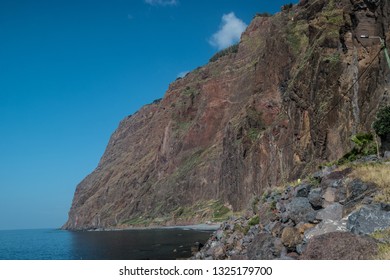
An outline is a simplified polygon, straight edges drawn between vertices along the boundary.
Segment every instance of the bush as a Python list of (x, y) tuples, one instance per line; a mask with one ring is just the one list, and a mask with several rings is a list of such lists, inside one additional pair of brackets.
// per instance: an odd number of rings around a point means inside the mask
[(377, 153), (377, 149), (376, 144), (375, 144), (373, 135), (370, 133), (359, 133), (351, 137), (351, 141), (355, 144), (355, 146), (351, 151), (346, 154), (339, 160), (338, 160), (337, 164), (340, 165), (345, 163), (354, 161), (364, 156), (375, 154)]
[(229, 54), (236, 53), (238, 52), (239, 44), (235, 44), (227, 48), (216, 53), (209, 61), (212, 62), (216, 61), (220, 58)]
[(385, 136), (389, 134), (390, 134), (390, 106), (387, 106), (380, 109), (377, 114), (376, 119), (373, 124), (373, 127), (378, 136)]
[(253, 216), (249, 221), (248, 224), (250, 226), (254, 226), (258, 224), (259, 224), (260, 220), (258, 215)]

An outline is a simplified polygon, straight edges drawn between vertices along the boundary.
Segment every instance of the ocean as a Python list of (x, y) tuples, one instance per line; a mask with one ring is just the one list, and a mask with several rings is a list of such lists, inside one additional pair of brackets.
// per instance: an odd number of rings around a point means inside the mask
[(191, 248), (195, 242), (200, 242), (204, 244), (213, 231), (203, 230), (181, 229), (174, 229), (150, 229), (118, 231), (91, 231), (75, 232), (52, 229), (20, 230), (4, 230), (0, 231), (0, 260), (149, 260), (173, 260), (191, 257)]

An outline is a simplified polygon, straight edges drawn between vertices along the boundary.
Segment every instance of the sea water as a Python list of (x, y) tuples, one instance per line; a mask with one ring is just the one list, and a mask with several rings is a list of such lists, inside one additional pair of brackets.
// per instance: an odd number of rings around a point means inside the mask
[(0, 260), (127, 260), (145, 260), (150, 259), (154, 260), (175, 259), (187, 258), (191, 256), (191, 248), (195, 242), (205, 243), (210, 236), (212, 232), (205, 230), (175, 229), (150, 229), (118, 231), (85, 231), (75, 232), (52, 229), (39, 229), (37, 230), (6, 230), (0, 231)]

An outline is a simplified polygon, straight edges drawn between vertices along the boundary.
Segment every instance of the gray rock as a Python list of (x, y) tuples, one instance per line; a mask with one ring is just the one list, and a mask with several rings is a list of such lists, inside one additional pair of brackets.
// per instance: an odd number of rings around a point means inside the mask
[(343, 186), (344, 180), (342, 179), (336, 179), (338, 180), (333, 180), (331, 184), (331, 187), (335, 188), (339, 188)]
[(300, 222), (307, 222), (314, 221), (316, 216), (316, 212), (312, 207), (308, 199), (306, 198), (301, 197), (297, 197), (292, 199), (290, 203), (286, 205), (286, 212), (289, 218), (295, 222), (296, 225)]
[(288, 186), (285, 190), (283, 194), (282, 194), (280, 198), (282, 199), (280, 200), (287, 200), (291, 198), (292, 196), (292, 192), (293, 188), (290, 186)]
[(385, 203), (381, 203), (380, 206), (381, 206), (381, 210), (386, 211), (390, 211), (390, 204)]
[(218, 230), (215, 234), (215, 236), (217, 240), (221, 240), (224, 236), (224, 231), (220, 229), (221, 230)]
[(368, 163), (377, 162), (379, 160), (377, 155), (368, 155), (356, 160), (357, 163)]
[(308, 230), (304, 233), (304, 240), (307, 241), (311, 239), (316, 236), (322, 235), (326, 233), (335, 232), (344, 232), (348, 231), (347, 226), (347, 219), (337, 220), (339, 221), (329, 220), (325, 220), (323, 221), (313, 228)]
[(334, 166), (330, 166), (332, 167), (325, 167), (321, 170), (316, 172), (313, 174), (313, 178), (317, 180), (321, 180), (324, 177), (328, 175), (334, 170), (335, 170), (336, 167)]
[(316, 209), (322, 207), (323, 202), (322, 193), (322, 189), (320, 188), (314, 188), (316, 189), (311, 189), (311, 190), (308, 196), (309, 201), (314, 208)]
[(284, 213), (286, 211), (286, 207), (285, 207), (284, 203), (283, 203), (280, 201), (276, 203), (276, 208), (280, 213)]
[(317, 214), (316, 219), (321, 220), (341, 220), (343, 215), (343, 207), (341, 204), (337, 203), (332, 203), (334, 204), (331, 204), (324, 209), (320, 210)]
[(364, 195), (369, 188), (369, 186), (365, 183), (358, 179), (356, 179), (352, 181), (347, 185), (348, 193), (350, 194), (348, 195), (347, 200), (355, 200)]
[(390, 159), (390, 151), (385, 151), (384, 154), (383, 158), (386, 160)]
[(325, 201), (329, 203), (333, 203), (337, 201), (337, 189), (332, 187), (328, 187), (325, 192), (323, 196), (322, 197)]
[(301, 255), (305, 250), (307, 245), (306, 243), (300, 243), (302, 244), (298, 244), (296, 247), (296, 252)]
[(275, 238), (274, 241), (274, 255), (279, 255), (280, 257), (280, 255), (284, 249), (286, 249), (283, 244), (281, 239), (279, 238)]
[(346, 212), (348, 213), (355, 209), (357, 205), (359, 205), (365, 198), (370, 196), (374, 193), (376, 192), (376, 187), (374, 184), (370, 183), (365, 183), (358, 179), (354, 179), (347, 184), (346, 189), (346, 190), (348, 194), (344, 202), (343, 202)]
[(325, 189), (325, 188), (330, 187), (336, 188), (340, 188), (344, 186), (344, 180), (347, 175), (352, 172), (352, 169), (350, 168), (346, 168), (346, 169), (339, 171), (334, 171), (326, 176), (325, 176), (321, 182), (321, 187)]
[(249, 259), (254, 260), (272, 260), (278, 258), (280, 255), (280, 246), (275, 246), (275, 242), (274, 244), (275, 239), (270, 235), (271, 234), (261, 233), (255, 237), (250, 246), (247, 253)]
[(385, 229), (390, 228), (390, 211), (384, 211), (380, 204), (373, 204), (364, 206), (358, 210), (349, 215), (348, 219), (347, 228), (352, 232), (356, 234), (370, 234), (376, 231)]
[(285, 212), (281, 214), (280, 221), (283, 223), (287, 223), (289, 220), (289, 214), (286, 212)]
[(225, 259), (226, 255), (225, 249), (223, 245), (221, 244), (217, 246), (212, 249), (212, 251), (211, 256), (214, 257), (212, 258), (217, 260), (220, 259)]
[(297, 197), (308, 197), (308, 195), (312, 186), (308, 184), (300, 184), (302, 185), (298, 185), (294, 190), (294, 196)]

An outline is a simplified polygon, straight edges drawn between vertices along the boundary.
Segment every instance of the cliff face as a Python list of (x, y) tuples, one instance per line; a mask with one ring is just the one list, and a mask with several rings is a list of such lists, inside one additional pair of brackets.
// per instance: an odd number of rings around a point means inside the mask
[(290, 9), (270, 17), (255, 17), (241, 38), (237, 52), (232, 52), (190, 73), (171, 84), (163, 99), (145, 106), (133, 115), (124, 119), (112, 136), (97, 168), (77, 186), (68, 220), (63, 228), (72, 229), (108, 228), (147, 224), (175, 224), (199, 222), (217, 217), (219, 212), (244, 209), (254, 194), (260, 194), (265, 188), (305, 175), (323, 162), (337, 159), (351, 148), (350, 137), (357, 132), (369, 131), (379, 104), (388, 101), (388, 88), (389, 72), (382, 52), (378, 55), (380, 44), (378, 39), (361, 39), (360, 34), (389, 38), (390, 6), (388, 1), (372, 0), (358, 1), (350, 0), (305, 0)]

